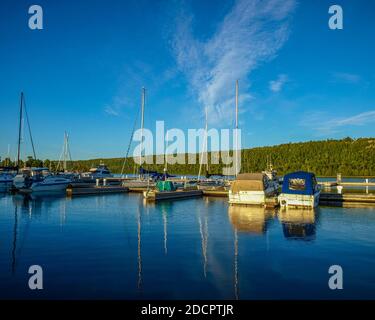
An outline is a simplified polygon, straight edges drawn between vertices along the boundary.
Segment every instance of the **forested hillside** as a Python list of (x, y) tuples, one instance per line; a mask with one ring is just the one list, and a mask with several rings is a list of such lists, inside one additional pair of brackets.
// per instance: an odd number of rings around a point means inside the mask
[[(299, 143), (290, 143), (267, 147), (261, 147), (242, 150), (242, 172), (251, 172), (264, 170), (267, 164), (267, 158), (272, 160), (273, 165), (280, 175), (289, 172), (299, 170), (304, 170), (314, 172), (320, 176), (335, 176), (338, 172), (345, 176), (375, 176), (375, 138), (362, 138), (354, 140), (350, 138), (341, 140), (336, 140), (314, 141)], [(124, 158), (98, 158), (98, 159), (75, 161), (69, 164), (69, 170), (75, 170), (84, 171), (101, 162), (105, 163), (113, 173), (120, 173), (124, 162)], [(168, 165), (168, 171), (173, 174), (198, 174), (199, 167), (198, 160), (198, 156), (196, 156), (197, 164), (175, 165)], [(127, 158), (125, 164), (124, 173), (134, 173), (137, 169), (138, 165), (135, 165), (132, 158)], [(223, 164), (216, 165), (210, 165), (209, 169), (210, 173), (222, 173)], [(164, 165), (145, 165), (145, 169), (156, 170), (162, 172)], [(57, 162), (55, 161), (44, 160), (43, 165), (55, 169)], [(30, 159), (30, 164), (38, 164), (38, 162)]]

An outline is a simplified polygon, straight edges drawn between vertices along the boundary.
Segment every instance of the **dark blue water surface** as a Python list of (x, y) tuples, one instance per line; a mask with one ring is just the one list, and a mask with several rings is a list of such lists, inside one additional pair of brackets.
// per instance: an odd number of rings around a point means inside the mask
[[(342, 298), (359, 299), (375, 299), (375, 208), (341, 208), (321, 207), (314, 211), (291, 210), (279, 211), (247, 207), (229, 207), (225, 198), (192, 199), (152, 204), (145, 204), (140, 193), (69, 198), (54, 196), (27, 198), (22, 196), (0, 195), (0, 298), (97, 299), (275, 299), (338, 299)], [(44, 290), (30, 290), (28, 286), (28, 268), (32, 265), (39, 265), (43, 268)], [(328, 270), (331, 265), (340, 265), (343, 269), (343, 290), (330, 290), (328, 286)]]

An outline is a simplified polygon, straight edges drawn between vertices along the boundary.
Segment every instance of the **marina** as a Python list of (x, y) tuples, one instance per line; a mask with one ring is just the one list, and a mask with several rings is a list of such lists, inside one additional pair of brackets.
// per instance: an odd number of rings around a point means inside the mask
[[(30, 292), (24, 284), (28, 266), (36, 262), (43, 265), (45, 288), (33, 298), (68, 299), (156, 299), (162, 294), (165, 299), (336, 299), (338, 293), (340, 298), (351, 299), (374, 298), (375, 286), (372, 271), (375, 267), (375, 257), (373, 253), (375, 225), (374, 208), (350, 208), (321, 206), (312, 210), (287, 209), (283, 210), (249, 206), (230, 206), (225, 198), (215, 197), (191, 198), (180, 201), (145, 202), (141, 193), (121, 193), (67, 198), (63, 195), (0, 195), (0, 280), (1, 286), (0, 297), (20, 299), (30, 297)], [(351, 271), (345, 275), (345, 290), (340, 292), (327, 290), (328, 268), (334, 262)]]
[[(1, 82), (0, 106), (2, 118), (0, 133), (0, 300), (114, 300), (122, 302), (118, 306), (131, 318), (226, 318), (245, 319), (255, 313), (254, 300), (261, 300), (261, 312), (265, 313), (264, 301), (305, 300), (375, 300), (375, 115), (374, 64), (375, 48), (373, 41), (375, 2), (367, 1), (334, 4), (323, 1), (274, 0), (196, 1), (75, 1), (74, 6), (64, 1), (44, 1), (38, 4), (5, 0), (0, 46)], [(302, 316), (312, 309), (302, 304)], [(272, 309), (281, 314), (282, 304)], [(104, 307), (104, 314), (113, 309)]]

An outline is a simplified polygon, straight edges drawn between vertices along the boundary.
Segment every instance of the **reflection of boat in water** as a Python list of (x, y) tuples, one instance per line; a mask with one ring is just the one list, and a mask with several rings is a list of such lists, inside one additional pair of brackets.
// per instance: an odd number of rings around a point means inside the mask
[(281, 194), (279, 196), (279, 202), (282, 207), (306, 207), (313, 208), (318, 205), (321, 191), (318, 184), (315, 176), (313, 173), (301, 171), (291, 173), (284, 176)]
[(238, 175), (235, 181), (233, 182), (229, 191), (229, 203), (232, 204), (255, 205), (265, 205), (268, 199), (276, 196), (278, 189), (278, 184), (276, 180), (271, 180), (266, 173), (244, 173)]
[(267, 226), (267, 221), (274, 216), (274, 211), (267, 209), (263, 207), (256, 207), (234, 206), (229, 206), (228, 211), (229, 218), (232, 224), (236, 231), (241, 232), (246, 232), (250, 233), (261, 234), (265, 233)]
[(287, 238), (293, 239), (308, 240), (314, 240), (316, 235), (316, 222), (315, 224), (316, 217), (316, 213), (314, 209), (309, 210), (297, 209), (289, 209), (285, 210), (280, 210), (278, 214), (279, 220), (281, 221), (284, 235)]

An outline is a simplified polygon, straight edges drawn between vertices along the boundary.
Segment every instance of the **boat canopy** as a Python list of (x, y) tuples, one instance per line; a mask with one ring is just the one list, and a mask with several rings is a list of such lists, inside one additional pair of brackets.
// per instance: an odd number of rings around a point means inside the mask
[(157, 171), (153, 171), (147, 170), (142, 167), (140, 167), (139, 170), (139, 174), (142, 175), (149, 175), (154, 181), (161, 180), (165, 180), (171, 177), (176, 177), (173, 175), (171, 175), (166, 172), (162, 173), (158, 173)]
[(232, 192), (237, 193), (240, 191), (264, 191), (265, 189), (265, 183), (268, 178), (267, 177), (264, 173), (242, 173), (244, 174), (239, 174), (236, 179), (232, 184), (231, 189)]
[(172, 181), (158, 181), (156, 184), (156, 189), (159, 191), (175, 191), (176, 189)]
[(43, 171), (49, 171), (49, 168), (45, 167), (31, 167), (31, 170), (36, 172)]
[(290, 173), (284, 176), (282, 188), (282, 193), (292, 194), (311, 195), (315, 193), (317, 184), (315, 174), (313, 173), (302, 171)]

